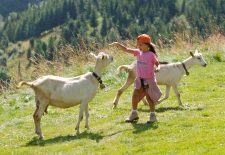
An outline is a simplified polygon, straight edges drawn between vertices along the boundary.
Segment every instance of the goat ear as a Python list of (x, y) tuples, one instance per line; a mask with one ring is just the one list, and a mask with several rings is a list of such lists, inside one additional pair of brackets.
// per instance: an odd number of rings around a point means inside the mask
[(190, 54), (193, 58), (194, 56), (194, 55), (191, 51)]
[(91, 51), (90, 55), (95, 57), (96, 58), (98, 57), (93, 53)]

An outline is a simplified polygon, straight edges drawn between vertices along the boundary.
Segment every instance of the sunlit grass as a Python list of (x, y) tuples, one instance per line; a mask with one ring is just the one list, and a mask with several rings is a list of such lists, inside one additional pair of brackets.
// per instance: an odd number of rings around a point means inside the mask
[[(104, 73), (103, 80), (107, 86), (106, 90), (99, 90), (95, 98), (89, 104), (89, 122), (90, 130), (84, 129), (84, 119), (80, 126), (81, 134), (77, 136), (74, 128), (78, 118), (79, 106), (63, 110), (58, 108), (49, 107), (48, 114), (42, 117), (42, 129), (45, 136), (44, 140), (39, 140), (34, 131), (34, 125), (32, 116), (35, 108), (34, 99), (34, 94), (32, 90), (24, 87), (19, 90), (11, 90), (5, 93), (0, 96), (0, 148), (1, 154), (116, 154), (216, 154), (225, 154), (224, 148), (225, 142), (224, 136), (225, 130), (224, 94), (225, 90), (225, 78), (224, 61), (219, 61), (212, 56), (218, 51), (223, 51), (223, 44), (220, 49), (216, 48), (204, 44), (198, 49), (202, 49), (203, 55), (208, 63), (208, 67), (195, 66), (189, 70), (190, 75), (183, 77), (180, 83), (179, 88), (184, 106), (183, 108), (178, 107), (177, 100), (172, 90), (168, 99), (157, 106), (156, 110), (158, 122), (151, 124), (146, 124), (149, 116), (149, 109), (140, 102), (138, 108), (140, 120), (136, 123), (132, 124), (123, 122), (129, 114), (131, 105), (132, 86), (123, 94), (119, 103), (117, 109), (112, 109), (112, 103), (118, 89), (125, 80), (127, 73), (122, 73), (116, 76), (116, 68), (122, 64), (128, 64), (132, 62), (134, 58), (115, 49), (106, 48), (104, 51), (106, 51), (114, 56), (114, 63), (110, 65)], [(70, 58), (70, 66), (65, 66), (59, 62), (54, 62), (53, 68), (48, 68), (46, 63), (41, 64), (40, 73), (43, 74), (50, 72), (61, 76), (73, 76), (91, 70), (94, 64), (92, 59), (88, 57), (88, 64), (84, 57), (79, 61), (79, 57), (75, 56)], [(189, 56), (189, 50), (174, 47), (173, 50), (186, 51), (183, 53), (174, 53), (169, 51), (160, 53), (160, 58), (164, 60), (175, 61), (181, 61)], [(30, 70), (24, 76), (30, 77)], [(160, 86), (161, 90), (165, 91), (164, 86)], [(218, 57), (224, 58), (223, 54)], [(187, 44), (185, 48), (189, 48)]]
[[(211, 63), (206, 68), (200, 67), (193, 67), (190, 71), (190, 76), (184, 77), (181, 82), (180, 87), (182, 100), (184, 104), (184, 108), (179, 108), (178, 103), (172, 91), (170, 98), (157, 107), (157, 112), (158, 122), (150, 125), (145, 124), (149, 115), (148, 108), (141, 103), (139, 105), (139, 110), (140, 120), (135, 124), (130, 124), (124, 123), (125, 118), (129, 115), (132, 88), (125, 92), (121, 98), (118, 109), (112, 109), (112, 101), (120, 85), (118, 82), (114, 87), (107, 83), (109, 90), (105, 92), (100, 90), (94, 100), (89, 104), (90, 114), (90, 130), (84, 129), (84, 120), (81, 124), (81, 134), (76, 136), (74, 128), (78, 117), (79, 106), (64, 110), (50, 107), (48, 115), (43, 116), (42, 123), (43, 132), (45, 135), (45, 140), (39, 140), (34, 133), (34, 127), (32, 118), (32, 114), (34, 109), (34, 101), (31, 90), (25, 89), (26, 92), (20, 91), (13, 94), (8, 94), (5, 100), (1, 95), (1, 120), (0, 133), (1, 137), (0, 144), (2, 154), (61, 154), (59, 153), (68, 154), (146, 154), (150, 153), (157, 154), (224, 154), (224, 150), (225, 140), (223, 135), (225, 131), (224, 108), (224, 97), (222, 93), (225, 89), (224, 80), (222, 70), (224, 63)], [(220, 72), (215, 71), (220, 69)]]

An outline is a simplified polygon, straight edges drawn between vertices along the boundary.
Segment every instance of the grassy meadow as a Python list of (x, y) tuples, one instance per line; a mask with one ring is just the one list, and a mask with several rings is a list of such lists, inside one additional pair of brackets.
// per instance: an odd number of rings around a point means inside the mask
[[(63, 110), (58, 108), (49, 107), (48, 114), (42, 117), (42, 128), (45, 138), (40, 141), (34, 132), (34, 125), (32, 116), (35, 109), (34, 94), (30, 88), (24, 87), (18, 90), (12, 89), (0, 95), (0, 154), (107, 154), (202, 154), (225, 154), (225, 106), (224, 102), (225, 84), (225, 72), (224, 68), (225, 64), (225, 37), (216, 34), (203, 42), (191, 43), (180, 41), (171, 47), (158, 50), (160, 59), (170, 61), (181, 61), (189, 56), (189, 51), (198, 48), (202, 53), (208, 64), (207, 67), (193, 66), (189, 71), (191, 75), (183, 77), (179, 85), (183, 107), (178, 107), (177, 100), (172, 89), (168, 99), (157, 106), (156, 109), (158, 122), (151, 124), (145, 124), (149, 116), (149, 110), (143, 103), (139, 102), (139, 114), (140, 120), (136, 123), (125, 123), (124, 119), (130, 115), (132, 88), (131, 86), (122, 96), (117, 109), (112, 109), (112, 103), (117, 91), (125, 80), (127, 75), (126, 73), (117, 74), (116, 68), (122, 64), (129, 64), (135, 59), (131, 56), (107, 47), (103, 50), (113, 55), (115, 60), (106, 70), (102, 79), (107, 86), (105, 90), (99, 90), (95, 98), (89, 104), (89, 130), (84, 128), (84, 119), (81, 123), (80, 127), (81, 133), (77, 136), (75, 130), (75, 125), (78, 118), (79, 106)], [(94, 62), (89, 58), (71, 57), (70, 65), (63, 65), (58, 62), (54, 62), (50, 68), (47, 63), (43, 63), (39, 66), (39, 70), (31, 69), (27, 71), (22, 70), (23, 77), (29, 79), (34, 78), (34, 73), (38, 76), (47, 74), (51, 74), (63, 76), (74, 76), (93, 69)], [(16, 78), (16, 70), (12, 66), (11, 73)], [(160, 86), (161, 90), (165, 92), (165, 86)]]

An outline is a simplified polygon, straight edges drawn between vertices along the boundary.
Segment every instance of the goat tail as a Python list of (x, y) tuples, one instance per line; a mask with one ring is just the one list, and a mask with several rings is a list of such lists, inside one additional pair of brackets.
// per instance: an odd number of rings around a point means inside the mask
[(118, 67), (117, 70), (120, 74), (122, 71), (130, 72), (132, 69), (131, 70), (130, 65), (122, 65)]
[(16, 88), (20, 88), (21, 86), (26, 85), (32, 87), (33, 87), (33, 83), (31, 82), (30, 82), (23, 81), (19, 82), (17, 86), (16, 87)]

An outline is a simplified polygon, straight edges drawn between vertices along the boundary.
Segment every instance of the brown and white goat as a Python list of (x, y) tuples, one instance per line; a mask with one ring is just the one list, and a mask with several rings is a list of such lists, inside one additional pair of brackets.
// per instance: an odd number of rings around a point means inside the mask
[[(172, 87), (176, 95), (179, 104), (181, 107), (182, 103), (180, 98), (180, 94), (178, 90), (178, 86), (179, 82), (184, 74), (186, 73), (187, 75), (189, 74), (188, 69), (192, 67), (194, 65), (200, 65), (204, 67), (206, 67), (207, 64), (204, 59), (201, 53), (196, 50), (194, 54), (190, 51), (190, 57), (181, 62), (172, 63), (160, 65), (160, 69), (157, 73), (156, 71), (156, 76), (157, 84), (162, 85), (166, 85), (166, 91), (165, 96), (161, 99), (160, 99), (158, 103), (160, 103), (165, 100), (169, 97), (170, 88)], [(123, 86), (119, 89), (113, 103), (115, 108), (117, 107), (119, 100), (120, 97), (125, 90), (132, 84), (133, 84), (136, 77), (136, 62), (135, 60), (132, 64), (128, 65), (122, 65), (118, 67), (118, 71), (124, 70), (128, 72), (128, 76), (126, 81)], [(146, 100), (145, 99), (141, 100), (146, 104), (148, 104)]]
[(85, 112), (86, 119), (85, 126), (87, 128), (89, 128), (88, 123), (88, 116), (89, 118), (88, 109), (88, 103), (95, 97), (97, 89), (99, 85), (102, 87), (104, 86), (100, 77), (101, 77), (103, 69), (110, 63), (113, 61), (113, 57), (106, 54), (102, 52), (97, 55), (92, 54), (96, 59), (96, 63), (95, 67), (94, 72), (89, 72), (85, 74), (75, 77), (70, 78), (66, 78), (50, 75), (45, 76), (41, 77), (34, 81), (30, 82), (21, 81), (18, 85), (18, 88), (24, 85), (28, 85), (34, 90), (35, 94), (36, 109), (33, 115), (35, 126), (35, 132), (40, 138), (44, 138), (42, 133), (40, 124), (42, 115), (47, 111), (47, 107), (50, 105), (61, 108), (67, 108), (75, 106), (80, 104), (79, 117), (76, 126), (77, 133), (79, 133), (79, 124), (83, 117), (83, 113)]

